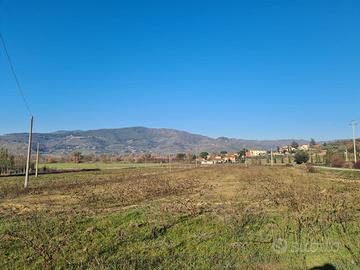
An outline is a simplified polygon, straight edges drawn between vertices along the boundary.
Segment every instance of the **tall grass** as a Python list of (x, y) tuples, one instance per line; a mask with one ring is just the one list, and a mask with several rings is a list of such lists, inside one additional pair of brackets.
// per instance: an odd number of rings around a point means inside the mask
[(32, 182), (29, 190), (23, 191), (18, 178), (4, 179), (0, 184), (0, 269), (42, 269), (46, 268), (81, 269), (305, 269), (329, 263), (340, 269), (358, 269), (360, 265), (359, 228), (360, 220), (358, 208), (360, 188), (357, 182), (337, 181), (333, 174), (309, 173), (302, 169), (286, 168), (222, 166), (182, 170), (169, 172), (153, 168), (97, 172), (50, 176), (43, 176)]

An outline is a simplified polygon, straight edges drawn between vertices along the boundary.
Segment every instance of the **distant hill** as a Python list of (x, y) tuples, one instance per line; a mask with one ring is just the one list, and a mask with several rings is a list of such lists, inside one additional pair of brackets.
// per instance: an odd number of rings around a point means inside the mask
[[(337, 140), (325, 142), (327, 143), (322, 147), (325, 149), (335, 151), (345, 151), (345, 149), (348, 149), (349, 152), (353, 152), (353, 146), (354, 148), (353, 141), (354, 140), (348, 139), (343, 139), (341, 140)], [(357, 149), (360, 149), (360, 139), (356, 139), (356, 145)]]
[[(109, 154), (134, 153), (160, 153), (158, 154), (185, 152), (198, 152), (202, 151), (217, 152), (225, 150), (230, 152), (237, 151), (244, 148), (269, 149), (289, 144), (293, 141), (292, 139), (278, 140), (246, 140), (221, 137), (217, 139), (172, 129), (159, 129), (140, 127), (129, 127), (131, 128), (109, 129), (103, 129), (84, 131), (61, 131), (50, 133), (37, 133), (33, 134), (34, 150), (37, 142), (41, 143), (40, 144), (41, 153), (58, 155), (67, 154), (74, 151), (80, 151), (84, 153)], [(0, 136), (0, 147), (6, 147), (11, 151), (17, 153), (26, 153), (27, 133), (14, 133)], [(300, 144), (308, 143), (304, 140), (295, 140)]]

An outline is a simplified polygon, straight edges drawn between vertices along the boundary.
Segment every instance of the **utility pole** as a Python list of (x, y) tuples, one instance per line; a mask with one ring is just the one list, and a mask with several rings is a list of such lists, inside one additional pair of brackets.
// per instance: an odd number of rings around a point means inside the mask
[(28, 146), (27, 157), (26, 170), (25, 175), (25, 179), (24, 188), (27, 188), (28, 186), (29, 178), (30, 162), (31, 156), (32, 138), (33, 121), (33, 117), (32, 115), (30, 119), (29, 134)]
[(198, 154), (197, 151), (198, 153), (197, 149), (198, 150), (196, 146), (195, 151), (195, 155), (196, 169), (198, 166)]
[(356, 143), (355, 132), (357, 124), (357, 122), (353, 120), (351, 123), (352, 129), (353, 138), (354, 154), (354, 160), (355, 164), (357, 162), (357, 158)]
[(346, 145), (345, 147), (346, 149), (345, 150), (345, 154), (346, 162), (349, 162), (348, 154), (348, 150)]
[(170, 174), (172, 172), (171, 163), (171, 157), (170, 153), (168, 157), (169, 159), (169, 168)]
[(36, 160), (36, 166), (35, 177), (38, 177), (38, 172), (39, 158), (39, 143), (37, 143), (37, 147)]

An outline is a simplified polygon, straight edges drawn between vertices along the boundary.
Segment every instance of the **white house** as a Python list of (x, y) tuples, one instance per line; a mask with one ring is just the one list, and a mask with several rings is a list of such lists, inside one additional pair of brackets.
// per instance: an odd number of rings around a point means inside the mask
[(308, 144), (304, 144), (304, 145), (299, 146), (299, 150), (308, 151), (310, 148)]
[(263, 156), (267, 154), (267, 151), (265, 150), (250, 150), (246, 153), (246, 157), (254, 157)]

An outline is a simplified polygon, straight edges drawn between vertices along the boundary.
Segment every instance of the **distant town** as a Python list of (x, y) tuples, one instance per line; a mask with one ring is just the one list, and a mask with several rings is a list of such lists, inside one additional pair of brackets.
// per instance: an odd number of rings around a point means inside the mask
[[(300, 145), (294, 141), (291, 145), (287, 145), (280, 147), (274, 150), (254, 149), (244, 149), (237, 153), (228, 153), (225, 151), (218, 154), (214, 154), (200, 153), (200, 160), (201, 164), (206, 165), (211, 165), (225, 163), (234, 163), (241, 162), (245, 163), (250, 162), (260, 164), (267, 164), (283, 163), (281, 164), (296, 162), (297, 158), (296, 153), (305, 153), (305, 156), (308, 156), (308, 161), (320, 163), (324, 163), (327, 151), (323, 149), (321, 145), (312, 140), (311, 144), (304, 144)], [(300, 163), (305, 163), (303, 162), (297, 162)]]

